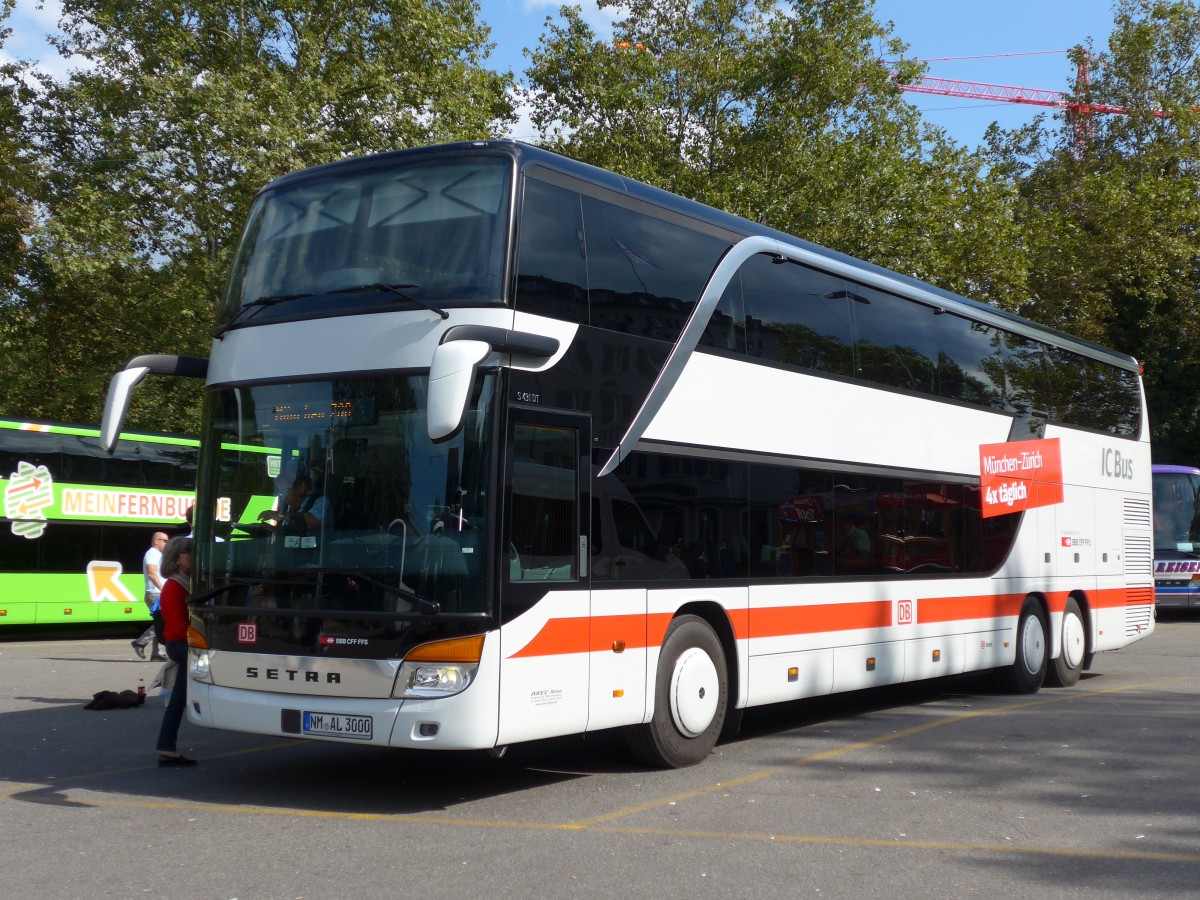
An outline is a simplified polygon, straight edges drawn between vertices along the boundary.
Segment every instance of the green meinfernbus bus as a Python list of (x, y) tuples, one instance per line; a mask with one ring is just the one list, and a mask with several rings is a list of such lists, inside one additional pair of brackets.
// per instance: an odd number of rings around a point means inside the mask
[(10, 626), (150, 620), (143, 599), (142, 559), (154, 531), (181, 527), (194, 500), (197, 440), (169, 434), (128, 434), (112, 457), (101, 449), (98, 430), (68, 425), (0, 419), (0, 631)]

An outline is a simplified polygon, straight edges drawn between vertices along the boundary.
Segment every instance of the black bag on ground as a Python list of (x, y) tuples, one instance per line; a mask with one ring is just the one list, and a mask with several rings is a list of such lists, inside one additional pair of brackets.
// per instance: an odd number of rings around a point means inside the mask
[(105, 690), (95, 693), (91, 702), (83, 708), (91, 710), (100, 710), (132, 708), (144, 703), (144, 697), (140, 697), (134, 690), (125, 690), (118, 692)]

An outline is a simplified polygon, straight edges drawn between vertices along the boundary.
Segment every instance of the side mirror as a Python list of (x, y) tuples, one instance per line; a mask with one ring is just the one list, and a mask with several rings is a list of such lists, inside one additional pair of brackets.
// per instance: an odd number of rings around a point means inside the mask
[(118, 372), (111, 379), (100, 428), (102, 449), (110, 455), (114, 452), (127, 414), (133, 390), (145, 377), (150, 371), (149, 367), (140, 366), (135, 368), (128, 368)]
[(462, 426), (478, 366), (492, 350), (490, 344), (480, 340), (454, 340), (438, 345), (434, 352), (430, 370), (427, 404), (428, 417), (427, 428), (429, 438), (436, 442), (449, 437), (458, 431)]
[(128, 410), (133, 390), (148, 374), (167, 375), (205, 379), (209, 360), (202, 358), (171, 355), (145, 355), (136, 357), (111, 379), (101, 425), (101, 445), (105, 452), (112, 454), (118, 441)]

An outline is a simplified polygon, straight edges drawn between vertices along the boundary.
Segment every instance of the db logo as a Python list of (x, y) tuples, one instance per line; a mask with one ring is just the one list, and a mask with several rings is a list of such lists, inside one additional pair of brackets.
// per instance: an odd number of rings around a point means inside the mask
[(251, 644), (256, 643), (256, 634), (257, 628), (256, 624), (248, 623), (238, 623), (237, 642), (245, 644)]
[(897, 623), (901, 625), (913, 624), (913, 604), (911, 600), (898, 601), (897, 618)]

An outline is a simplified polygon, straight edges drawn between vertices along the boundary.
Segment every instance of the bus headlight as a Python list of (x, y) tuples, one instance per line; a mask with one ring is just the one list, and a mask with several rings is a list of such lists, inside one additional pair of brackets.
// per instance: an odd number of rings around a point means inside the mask
[(478, 666), (464, 666), (460, 664), (445, 664), (441, 665), (404, 663), (399, 673), (397, 686), (401, 689), (400, 696), (410, 698), (425, 697), (423, 698), (449, 696), (460, 692), (468, 686), (477, 672)]
[(476, 677), (485, 637), (478, 635), (467, 638), (457, 638), (420, 645), (411, 651), (400, 666), (392, 694), (396, 698), (432, 698), (452, 696), (466, 689)]
[(189, 668), (192, 679), (199, 682), (212, 683), (212, 679), (209, 654), (209, 650), (202, 650), (198, 651), (193, 648), (191, 656)]
[(209, 647), (202, 631), (194, 625), (189, 625), (187, 636), (189, 648), (189, 671), (192, 678), (197, 681), (212, 684), (209, 654)]

